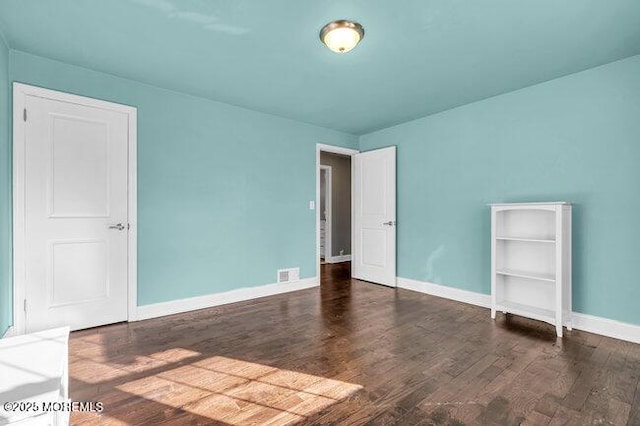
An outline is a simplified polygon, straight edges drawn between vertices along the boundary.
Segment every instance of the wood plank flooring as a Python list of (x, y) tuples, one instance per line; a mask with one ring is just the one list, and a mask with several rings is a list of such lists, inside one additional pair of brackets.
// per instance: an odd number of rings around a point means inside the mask
[(70, 394), (74, 401), (103, 401), (103, 413), (72, 413), (72, 424), (203, 425), (323, 424), (480, 425), (640, 425), (640, 346), (579, 331), (566, 332), (564, 339), (556, 339), (553, 326), (517, 317), (501, 315), (492, 322), (489, 310), (404, 290), (397, 290), (349, 279), (349, 264), (323, 265), (322, 287), (173, 316), (127, 324), (118, 324), (72, 333), (70, 344)]

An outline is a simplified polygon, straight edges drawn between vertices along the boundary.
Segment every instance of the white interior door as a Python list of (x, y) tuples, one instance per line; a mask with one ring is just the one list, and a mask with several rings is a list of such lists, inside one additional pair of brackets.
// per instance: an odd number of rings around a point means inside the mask
[(25, 329), (29, 332), (61, 326), (79, 329), (127, 320), (128, 190), (128, 115), (122, 112), (26, 94), (25, 98), (24, 157), (24, 253)]
[(381, 149), (360, 153), (353, 156), (354, 183), (353, 187), (354, 213), (354, 246), (352, 264), (352, 274), (354, 278), (396, 287), (396, 147), (388, 147)]

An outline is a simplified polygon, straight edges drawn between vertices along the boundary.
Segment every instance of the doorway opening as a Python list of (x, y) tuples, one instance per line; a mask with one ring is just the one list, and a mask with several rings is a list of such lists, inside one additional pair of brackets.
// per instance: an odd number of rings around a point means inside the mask
[[(312, 207), (316, 206), (317, 275), (322, 283), (323, 271), (329, 272), (334, 279), (337, 274), (391, 287), (396, 287), (396, 146), (390, 146), (379, 148), (361, 153), (355, 150), (318, 144), (316, 148), (316, 200)], [(321, 166), (331, 167), (331, 215), (324, 214), (324, 233), (325, 239), (323, 243), (325, 265), (321, 265), (321, 176), (324, 176), (326, 187), (327, 169), (321, 175)], [(338, 202), (336, 194), (337, 168), (329, 159), (341, 159), (349, 162), (350, 176), (349, 182), (350, 192), (349, 196)], [(345, 206), (350, 207), (348, 231), (341, 230), (336, 224), (336, 210)], [(336, 271), (333, 265), (349, 265)], [(329, 234), (331, 239), (329, 251), (327, 238)]]
[(321, 283), (326, 274), (337, 273), (351, 277), (350, 266), (352, 254), (352, 156), (359, 151), (324, 145), (318, 145), (317, 156), (317, 241), (318, 245), (317, 256), (319, 276)]
[(320, 170), (321, 177), (320, 220), (321, 263), (339, 263), (351, 261), (351, 157), (345, 155), (322, 152)]

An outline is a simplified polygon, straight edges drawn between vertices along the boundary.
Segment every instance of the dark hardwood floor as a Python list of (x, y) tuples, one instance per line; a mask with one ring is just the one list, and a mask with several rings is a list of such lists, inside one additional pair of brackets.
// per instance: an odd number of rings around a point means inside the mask
[(517, 317), (500, 315), (494, 323), (485, 309), (404, 290), (397, 290), (349, 279), (349, 264), (323, 265), (322, 287), (178, 315), (128, 324), (118, 324), (72, 333), (70, 344), (70, 393), (73, 400), (104, 402), (102, 414), (72, 413), (73, 424), (230, 424), (234, 425), (293, 424), (528, 425), (640, 425), (640, 346), (579, 331), (566, 332), (564, 339), (556, 339), (553, 326)]

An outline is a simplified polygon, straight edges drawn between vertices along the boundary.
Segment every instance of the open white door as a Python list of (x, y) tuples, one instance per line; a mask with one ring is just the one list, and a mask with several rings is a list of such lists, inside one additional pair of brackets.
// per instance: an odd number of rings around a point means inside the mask
[(353, 156), (353, 188), (354, 244), (352, 257), (352, 274), (355, 278), (389, 286), (396, 287), (396, 147), (388, 147), (381, 149), (360, 153)]

